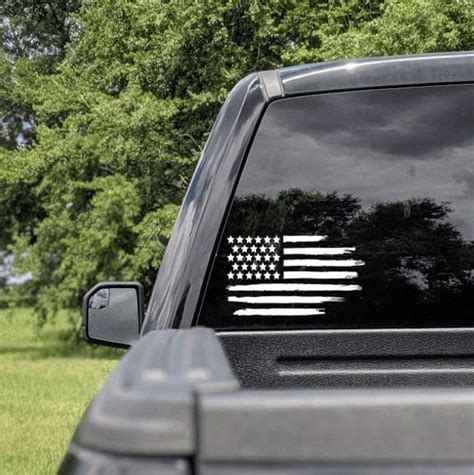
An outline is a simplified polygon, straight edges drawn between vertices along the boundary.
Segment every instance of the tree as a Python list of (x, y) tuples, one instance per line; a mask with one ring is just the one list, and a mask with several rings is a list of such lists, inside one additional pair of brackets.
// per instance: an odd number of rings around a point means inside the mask
[(79, 0), (46, 1), (28, 0), (20, 2), (13, 0), (4, 0), (0, 6), (0, 43), (2, 47), (0, 58), (0, 147), (12, 149), (19, 145), (31, 144), (34, 138), (34, 115), (32, 106), (21, 94), (17, 85), (25, 73), (25, 69), (31, 69), (31, 73), (53, 73), (55, 64), (64, 56), (65, 48), (74, 33), (79, 31), (79, 24), (74, 19), (74, 14), (79, 10)]
[[(109, 0), (79, 3), (63, 0), (56, 9), (51, 2), (21, 2), (32, 14), (24, 19), (16, 1), (3, 2), (14, 29), (3, 30), (3, 45), (10, 62), (3, 65), (12, 78), (0, 95), (19, 98), (16, 112), (26, 105), (34, 126), (34, 137), (23, 146), (9, 145), (0, 150), (0, 215), (4, 224), (0, 244), (15, 252), (17, 268), (33, 271), (33, 279), (22, 289), (44, 316), (60, 308), (78, 308), (82, 293), (98, 279), (140, 279), (149, 289), (164, 251), (178, 207), (189, 182), (190, 176), (214, 119), (231, 86), (249, 72), (305, 62), (357, 56), (473, 48), (471, 0), (428, 0), (270, 1), (245, 0), (188, 2), (149, 0)], [(7, 107), (0, 110), (3, 118)]]

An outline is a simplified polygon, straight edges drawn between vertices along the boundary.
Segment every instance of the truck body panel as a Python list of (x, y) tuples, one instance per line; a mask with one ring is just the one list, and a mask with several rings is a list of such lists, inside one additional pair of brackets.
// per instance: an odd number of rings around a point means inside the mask
[(362, 473), (466, 474), (474, 471), (474, 328), (470, 325), (426, 327), (354, 328), (260, 328), (196, 327), (206, 320), (206, 297), (213, 291), (210, 282), (237, 188), (260, 125), (271, 105), (292, 98), (344, 92), (458, 85), (474, 84), (474, 52), (368, 59), (301, 66), (252, 74), (234, 87), (216, 120), (193, 177), (158, 274), (142, 328), (142, 336), (112, 372), (82, 418), (62, 466), (61, 473), (265, 474)]

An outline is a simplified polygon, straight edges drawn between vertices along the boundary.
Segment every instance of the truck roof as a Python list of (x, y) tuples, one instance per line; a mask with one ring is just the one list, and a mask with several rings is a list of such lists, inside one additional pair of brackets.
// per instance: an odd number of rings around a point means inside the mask
[(258, 73), (270, 99), (279, 97), (332, 91), (336, 91), (383, 87), (408, 86), (447, 83), (461, 83), (471, 81), (474, 74), (474, 52), (438, 53), (403, 56), (378, 57), (302, 65), (283, 68), (273, 71), (265, 71)]

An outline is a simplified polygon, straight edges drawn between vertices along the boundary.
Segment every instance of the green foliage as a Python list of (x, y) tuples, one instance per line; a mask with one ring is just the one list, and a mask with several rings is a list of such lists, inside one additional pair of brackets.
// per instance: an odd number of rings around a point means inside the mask
[(72, 18), (72, 14), (78, 11), (80, 4), (79, 0), (57, 0), (53, 1), (37, 0), (3, 0), (0, 6), (0, 18), (5, 19), (0, 25), (0, 40), (4, 50), (15, 57), (27, 57), (38, 54), (49, 56), (63, 55), (65, 45), (69, 42), (71, 35), (77, 26)]
[(335, 57), (389, 55), (428, 52), (462, 50), (472, 49), (474, 45), (474, 4), (472, 0), (392, 0), (383, 4), (380, 15), (364, 23), (358, 28), (351, 27), (339, 35), (335, 32), (331, 32), (322, 48), (322, 59), (331, 59)]
[(19, 91), (16, 69), (5, 53), (0, 50), (0, 149), (13, 149), (17, 146), (18, 142), (25, 143), (31, 143), (34, 133), (33, 128), (30, 126), (32, 110), (30, 105), (24, 102)]
[(53, 73), (55, 65), (64, 55), (66, 45), (74, 34), (78, 32), (79, 24), (74, 18), (73, 14), (79, 10), (79, 0), (57, 0), (53, 2), (41, 0), (3, 0), (0, 5), (0, 43), (2, 47), (0, 54), (0, 147), (12, 149), (18, 144), (31, 144), (34, 139), (34, 113), (31, 102), (21, 96), (19, 84), (25, 80), (24, 75), (27, 70), (31, 74)]
[[(2, 220), (0, 243), (16, 253), (18, 270), (33, 270), (33, 279), (20, 290), (45, 315), (62, 308), (78, 308), (82, 293), (98, 279), (139, 279), (150, 289), (175, 217), (197, 159), (215, 117), (230, 88), (248, 72), (298, 63), (370, 55), (473, 49), (473, 0), (309, 0), (301, 1), (211, 0), (186, 2), (150, 0), (103, 0), (84, 3), (77, 14), (77, 2), (63, 1), (61, 15), (53, 8), (46, 9), (50, 16), (35, 15), (21, 23), (21, 12), (10, 10), (17, 32), (25, 34), (28, 42), (17, 41), (13, 55), (5, 46), (10, 59), (1, 60), (0, 113), (4, 118), (9, 107), (14, 111), (31, 110), (34, 137), (23, 147), (3, 145), (0, 149), (0, 216)], [(1, 100), (17, 97), (17, 106), (5, 105)], [(50, 25), (63, 25), (54, 36)], [(33, 2), (25, 7), (36, 13)]]

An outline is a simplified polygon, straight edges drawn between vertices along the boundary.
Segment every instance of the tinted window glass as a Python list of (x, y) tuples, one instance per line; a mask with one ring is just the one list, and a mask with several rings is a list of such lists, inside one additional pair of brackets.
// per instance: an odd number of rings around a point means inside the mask
[(264, 116), (247, 159), (213, 267), (199, 323), (221, 329), (435, 327), (472, 325), (474, 313), (474, 133), (473, 85), (458, 85), (348, 92), (283, 99), (271, 104)]

